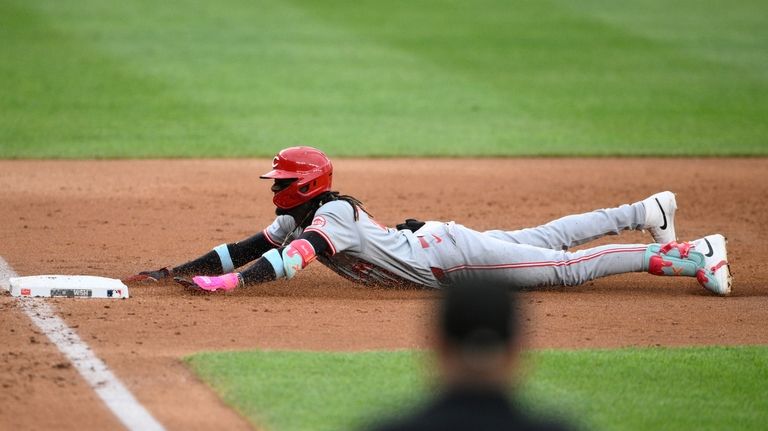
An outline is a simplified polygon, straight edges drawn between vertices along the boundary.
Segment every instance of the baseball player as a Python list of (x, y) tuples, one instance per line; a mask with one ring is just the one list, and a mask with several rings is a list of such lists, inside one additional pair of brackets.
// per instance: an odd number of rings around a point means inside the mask
[[(283, 150), (273, 159), (272, 170), (260, 177), (274, 181), (271, 188), (277, 216), (273, 223), (257, 234), (239, 242), (219, 245), (203, 256), (178, 266), (142, 272), (126, 281), (156, 280), (172, 276), (186, 286), (207, 291), (232, 290), (243, 286), (285, 278), (290, 279), (316, 260), (347, 279), (367, 285), (394, 286), (413, 285), (434, 288), (460, 283), (504, 283), (512, 287), (529, 287), (555, 285), (571, 286), (609, 275), (633, 272), (648, 272), (655, 275), (695, 277), (703, 287), (718, 295), (729, 295), (732, 281), (727, 259), (725, 238), (719, 233), (690, 242), (676, 242), (674, 219), (677, 206), (674, 194), (668, 191), (655, 194), (639, 202), (562, 218), (538, 227), (512, 231), (496, 230), (476, 231), (455, 222), (421, 221), (410, 219), (395, 228), (386, 227), (376, 221), (358, 199), (332, 191), (333, 164), (324, 153), (312, 147), (292, 147)], [(606, 235), (615, 235), (626, 229), (648, 230), (655, 241), (651, 244), (607, 245), (575, 251), (568, 250)]]

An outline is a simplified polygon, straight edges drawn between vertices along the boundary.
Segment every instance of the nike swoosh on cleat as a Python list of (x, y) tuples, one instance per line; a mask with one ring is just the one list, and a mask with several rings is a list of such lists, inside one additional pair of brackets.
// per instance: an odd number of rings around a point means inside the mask
[(713, 255), (713, 249), (709, 241), (706, 238), (704, 239), (707, 245), (709, 250), (708, 253), (705, 254), (706, 257), (712, 257)]
[(660, 225), (660, 229), (665, 230), (667, 227), (667, 221), (665, 213), (662, 206), (659, 201), (658, 198), (654, 198), (658, 205), (662, 213), (663, 219), (663, 223), (661, 227)]

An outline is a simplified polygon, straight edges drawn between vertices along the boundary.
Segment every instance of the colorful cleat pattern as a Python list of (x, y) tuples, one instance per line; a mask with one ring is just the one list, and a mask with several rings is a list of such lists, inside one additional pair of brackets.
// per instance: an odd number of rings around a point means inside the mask
[(674, 240), (663, 245), (655, 244), (648, 246), (645, 257), (646, 269), (650, 274), (661, 276), (682, 276), (695, 277), (703, 287), (719, 295), (728, 295), (731, 290), (732, 278), (727, 260), (726, 241), (722, 235), (716, 234), (691, 242), (678, 243)]

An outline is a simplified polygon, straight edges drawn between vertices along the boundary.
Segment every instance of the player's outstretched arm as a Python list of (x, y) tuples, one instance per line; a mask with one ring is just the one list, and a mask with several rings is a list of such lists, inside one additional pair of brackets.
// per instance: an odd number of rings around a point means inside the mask
[(152, 271), (143, 271), (138, 274), (129, 277), (123, 280), (129, 282), (156, 281), (170, 277), (195, 275), (199, 274), (214, 275), (232, 272), (236, 268), (240, 267), (258, 258), (265, 252), (275, 247), (269, 241), (263, 231), (244, 240), (233, 243), (219, 245), (209, 252), (193, 260), (175, 267), (167, 267)]
[(228, 291), (247, 284), (255, 284), (274, 280), (278, 278), (272, 264), (266, 257), (261, 257), (242, 272), (234, 272), (225, 274), (218, 276), (195, 276), (191, 278), (179, 277), (175, 277), (174, 280), (185, 287), (197, 290), (214, 291), (221, 290)]
[(265, 253), (244, 271), (228, 273), (220, 276), (196, 276), (189, 279), (182, 277), (174, 278), (177, 282), (187, 287), (209, 291), (223, 290), (228, 291), (246, 285), (256, 284), (281, 278), (293, 278), (297, 272), (305, 267), (315, 259), (317, 253), (322, 252), (328, 247), (326, 242), (319, 234), (309, 231), (283, 249), (271, 249)]

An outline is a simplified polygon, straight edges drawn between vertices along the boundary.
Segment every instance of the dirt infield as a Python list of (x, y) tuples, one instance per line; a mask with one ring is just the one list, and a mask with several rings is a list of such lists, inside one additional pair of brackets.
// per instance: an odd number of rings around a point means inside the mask
[[(528, 316), (524, 329), (530, 347), (584, 348), (589, 347), (768, 343), (768, 272), (763, 261), (768, 254), (768, 163), (765, 159), (506, 159), (465, 160), (336, 160), (335, 188), (362, 199), (380, 222), (391, 226), (407, 217), (458, 221), (471, 227), (514, 229), (543, 223), (560, 216), (635, 201), (660, 190), (675, 190), (678, 200), (677, 229), (682, 240), (717, 232), (727, 235), (735, 280), (733, 297), (719, 298), (706, 293), (693, 279), (658, 278), (645, 274), (617, 276), (573, 288), (554, 288), (522, 293)], [(259, 348), (345, 350), (427, 347), (426, 332), (434, 291), (367, 289), (344, 281), (320, 265), (314, 265), (292, 282), (272, 283), (227, 294), (192, 295), (173, 283), (131, 287), (131, 300), (51, 300), (55, 308), (167, 429), (247, 429), (249, 424), (225, 406), (183, 366), (179, 358), (198, 351)], [(274, 219), (268, 184), (257, 179), (269, 166), (269, 160), (191, 160), (175, 161), (0, 161), (0, 253), (20, 275), (51, 273), (88, 274), (118, 277), (187, 260), (223, 242), (241, 239), (260, 230)], [(0, 429), (111, 429), (120, 425), (73, 368), (23, 314), (12, 297), (1, 296), (0, 305)], [(648, 234), (629, 232), (599, 242), (650, 242)]]

